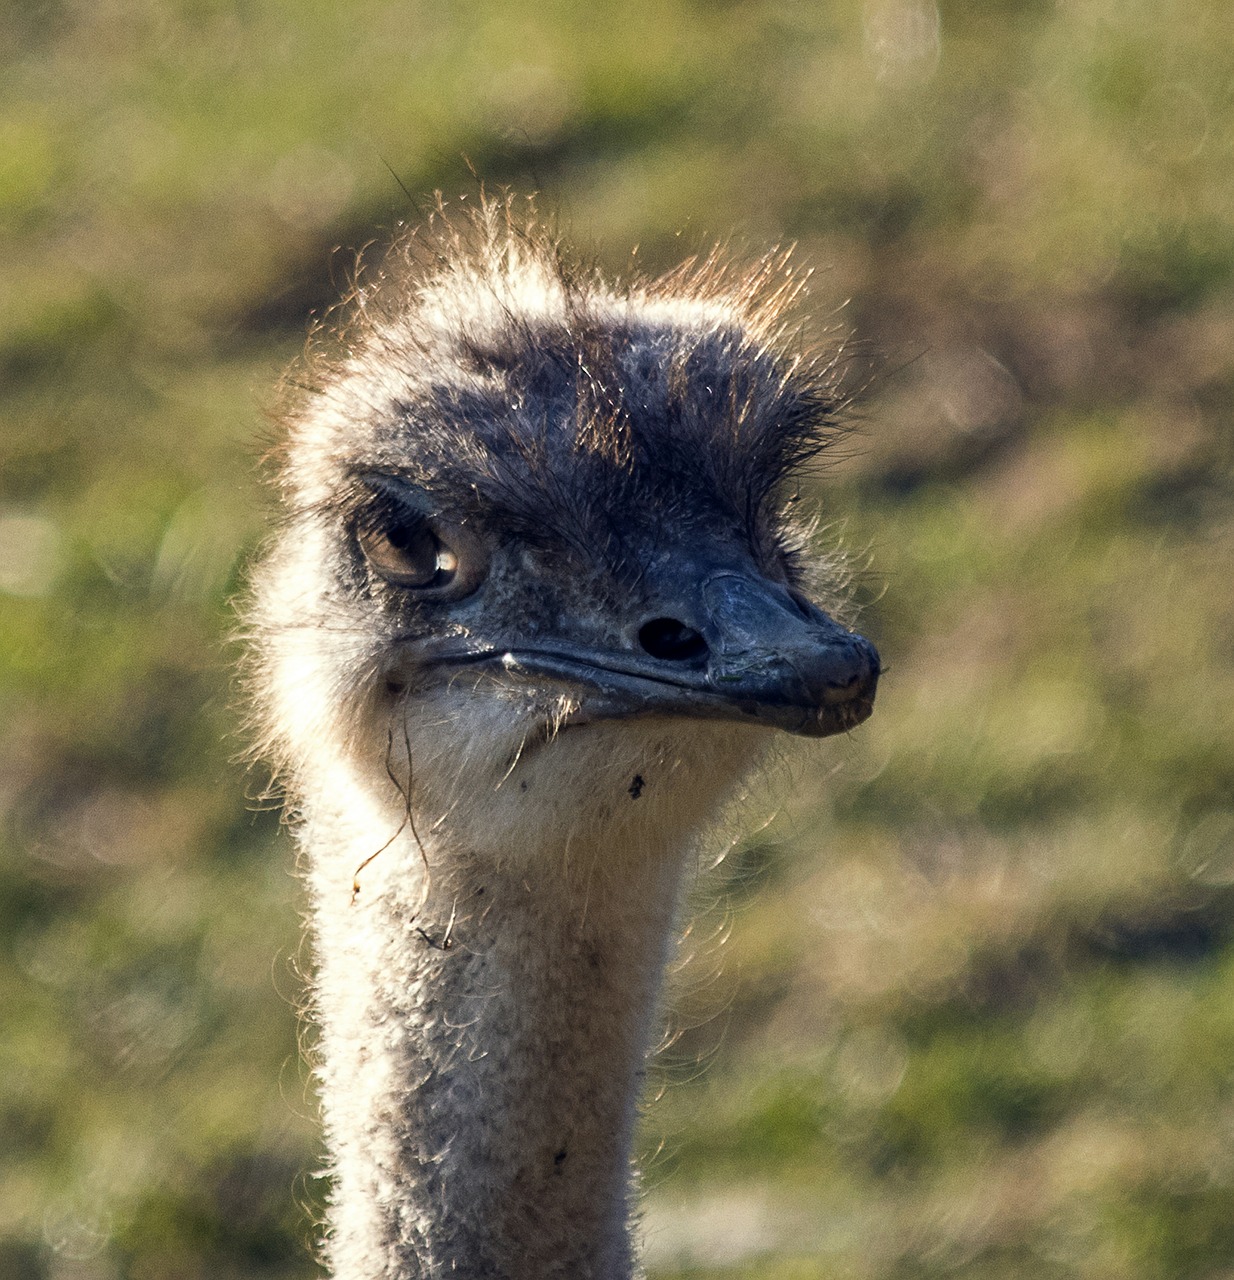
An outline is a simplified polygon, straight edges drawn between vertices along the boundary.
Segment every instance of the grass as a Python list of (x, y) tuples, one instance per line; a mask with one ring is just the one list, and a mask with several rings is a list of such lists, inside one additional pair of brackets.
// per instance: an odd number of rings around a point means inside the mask
[(702, 892), (704, 918), (679, 981), (678, 1038), (660, 1066), (669, 1087), (647, 1116), (649, 1256), (655, 1278), (1211, 1278), (1234, 1271), (1230, 893), (1234, 878), (1234, 538), (1230, 422), (1234, 399), (1234, 242), (1227, 215), (1234, 165), (1233, 18), (1219, 5), (872, 0), (863, 6), (751, 3), (433, 5), (197, 0), (48, 0), (0, 14), (0, 235), (6, 244), (0, 326), (0, 1274), (36, 1280), (311, 1275), (319, 1153), (294, 1016), (304, 957), (289, 848), (240, 767), (229, 605), (264, 522), (255, 469), (267, 389), (346, 279), (351, 250), (417, 214), (434, 188), (473, 189), (468, 170), (530, 190), (602, 264), (660, 267), (731, 233), (754, 250), (790, 239), (817, 273), (810, 308), (815, 328), (853, 329), (852, 380), (869, 382), (855, 436), (815, 494), (861, 557), (864, 622), (890, 665), (874, 720), (850, 738), (795, 756), (780, 778), (776, 823), (736, 852)]

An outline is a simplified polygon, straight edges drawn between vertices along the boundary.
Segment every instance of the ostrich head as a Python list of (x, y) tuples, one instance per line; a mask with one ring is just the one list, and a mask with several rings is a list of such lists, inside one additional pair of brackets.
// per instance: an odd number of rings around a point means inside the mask
[[(643, 798), (639, 820), (687, 826), (700, 816), (682, 796), (724, 790), (772, 727), (814, 737), (850, 729), (870, 715), (880, 666), (876, 650), (813, 602), (827, 592), (788, 508), (795, 473), (835, 432), (833, 364), (792, 348), (782, 311), (795, 286), (780, 258), (739, 274), (712, 260), (618, 292), (590, 272), (568, 269), (549, 240), (511, 223), (509, 205), (490, 205), (407, 251), (422, 263), (355, 289), (355, 318), (340, 355), (316, 358), (291, 419), (282, 478), (291, 521), (261, 577), (259, 594), (272, 744), (299, 777), (352, 763), (398, 804), (408, 804), (407, 788), (388, 781), (407, 772), (417, 812), (478, 844), (508, 840), (512, 820), (534, 844), (537, 825), (605, 817), (618, 797)], [(664, 767), (679, 773), (672, 788), (656, 785)]]

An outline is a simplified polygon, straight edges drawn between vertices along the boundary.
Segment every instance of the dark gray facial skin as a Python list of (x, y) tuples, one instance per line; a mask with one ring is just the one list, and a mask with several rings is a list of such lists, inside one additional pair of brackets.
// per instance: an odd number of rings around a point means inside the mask
[[(639, 570), (632, 584), (604, 583), (617, 605), (603, 611), (625, 623), (616, 629), (587, 631), (583, 609), (565, 608), (551, 570), (560, 557), (520, 555), (514, 567), (509, 547), (486, 547), (475, 520), (468, 528), (433, 513), (440, 504), (397, 477), (368, 475), (364, 484), (383, 499), (379, 512), (369, 515), (360, 545), (369, 549), (369, 573), (381, 580), (391, 608), (417, 608), (439, 615), (429, 635), (404, 633), (396, 638), (387, 672), (396, 686), (425, 686), (487, 672), (568, 693), (573, 708), (561, 727), (648, 714), (756, 722), (802, 736), (821, 737), (852, 729), (871, 714), (880, 668), (878, 653), (867, 639), (842, 627), (798, 591), (761, 572), (739, 545), (702, 554), (676, 549), (649, 555), (626, 549), (625, 564), (637, 556)], [(421, 578), (426, 547), (437, 546), (449, 570), (418, 586), (406, 586), (393, 544), (414, 545)], [(521, 600), (500, 605), (502, 578), (519, 581)], [(495, 634), (490, 620), (494, 612), (506, 622)], [(487, 602), (482, 619), (469, 620)]]

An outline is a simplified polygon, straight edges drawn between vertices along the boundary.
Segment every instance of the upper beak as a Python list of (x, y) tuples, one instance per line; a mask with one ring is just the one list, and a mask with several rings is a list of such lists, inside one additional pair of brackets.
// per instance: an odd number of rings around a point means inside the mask
[(878, 652), (868, 639), (841, 626), (812, 603), (757, 575), (722, 569), (705, 578), (701, 593), (705, 619), (701, 631), (708, 650), (705, 672), (706, 687), (727, 699), (736, 718), (755, 718), (793, 733), (821, 737), (855, 727), (871, 714), (881, 666)]
[(566, 723), (654, 714), (759, 722), (800, 735), (825, 736), (853, 728), (870, 716), (881, 669), (877, 651), (867, 639), (846, 629), (799, 595), (749, 569), (713, 568), (694, 573), (680, 565), (669, 589), (658, 592), (654, 614), (634, 627), (623, 647), (593, 646), (555, 640), (550, 646), (529, 642), (511, 648), (438, 655), (448, 666), (501, 664), (507, 672), (547, 678), (576, 690), (577, 709)]

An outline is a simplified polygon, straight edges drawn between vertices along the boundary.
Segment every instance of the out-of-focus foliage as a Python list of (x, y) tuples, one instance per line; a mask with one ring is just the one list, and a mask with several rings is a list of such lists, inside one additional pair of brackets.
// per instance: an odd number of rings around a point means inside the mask
[(253, 471), (266, 388), (345, 281), (351, 248), (418, 214), (402, 193), (474, 188), (466, 169), (531, 190), (606, 264), (660, 267), (735, 230), (753, 247), (796, 239), (821, 321), (852, 333), (853, 381), (870, 380), (855, 436), (819, 491), (844, 540), (867, 558), (864, 623), (890, 665), (874, 720), (848, 739), (795, 752), (779, 780), (779, 816), (708, 880), (683, 971), (665, 1093), (648, 1118), (648, 1260), (657, 1280), (1215, 1277), (1234, 1273), (1234, 292), (1234, 7), (1205, 0), (783, 0), (779, 3), (331, 0), (29, 0), (0, 7), (0, 381), (0, 1276), (36, 1280), (311, 1277), (319, 1159), (294, 1015), (303, 962), (291, 852), (240, 766), (227, 606), (263, 521)]

